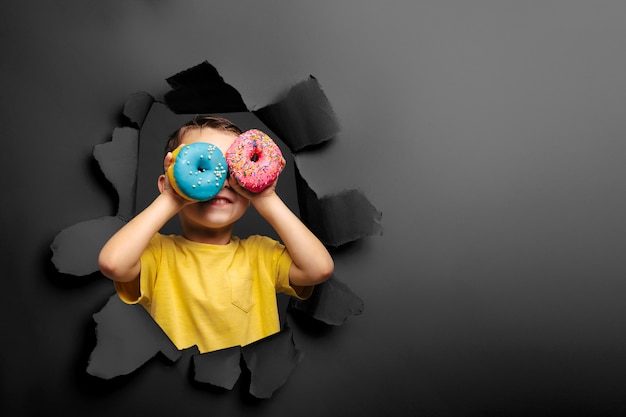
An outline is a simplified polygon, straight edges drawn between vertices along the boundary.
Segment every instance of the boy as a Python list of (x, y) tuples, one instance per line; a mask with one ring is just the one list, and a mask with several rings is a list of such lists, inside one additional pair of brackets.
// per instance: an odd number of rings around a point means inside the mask
[[(171, 186), (166, 174), (158, 177), (159, 194), (152, 203), (112, 236), (102, 249), (99, 256), (99, 266), (103, 274), (114, 281), (117, 293), (124, 302), (142, 304), (180, 350), (197, 345), (201, 354), (237, 345), (244, 346), (280, 331), (276, 292), (282, 292), (303, 299), (309, 297), (315, 285), (323, 282), (333, 274), (333, 260), (324, 246), (283, 202), (275, 191), (275, 184), (256, 194), (244, 189), (230, 176), (216, 197), (206, 202), (191, 202), (178, 195)], [(212, 143), (225, 152), (241, 131), (226, 119), (208, 116), (198, 116), (181, 128), (168, 141), (164, 163), (164, 173), (172, 162), (172, 151), (183, 144), (198, 142)], [(232, 234), (234, 223), (243, 216), (251, 203), (281, 237), (283, 244), (267, 237), (252, 236), (242, 240)], [(164, 236), (158, 232), (165, 223), (177, 213), (183, 232), (182, 236)]]

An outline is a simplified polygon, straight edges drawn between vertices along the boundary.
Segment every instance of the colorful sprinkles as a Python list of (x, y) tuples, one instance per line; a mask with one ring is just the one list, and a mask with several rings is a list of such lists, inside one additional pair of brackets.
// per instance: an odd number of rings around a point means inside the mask
[(177, 149), (173, 152), (174, 162), (168, 169), (168, 177), (175, 191), (185, 198), (194, 201), (207, 201), (214, 197), (221, 189), (227, 177), (227, 163), (220, 149), (215, 145), (203, 142), (196, 142)]
[(284, 168), (286, 162), (279, 148), (273, 140), (266, 134), (260, 130), (252, 129), (241, 134), (229, 148), (226, 153), (226, 158), (229, 170), (235, 179), (246, 189), (253, 192), (259, 192), (266, 188), (271, 184), (275, 182), (278, 176)]

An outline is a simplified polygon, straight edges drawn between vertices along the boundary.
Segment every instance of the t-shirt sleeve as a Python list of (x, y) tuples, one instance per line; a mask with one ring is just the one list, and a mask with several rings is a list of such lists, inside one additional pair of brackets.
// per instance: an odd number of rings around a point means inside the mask
[(135, 304), (148, 301), (151, 297), (151, 293), (152, 283), (156, 274), (157, 266), (160, 258), (161, 250), (161, 235), (158, 234), (153, 237), (145, 251), (142, 254), (140, 259), (141, 267), (140, 276), (135, 280), (128, 282), (115, 282), (115, 288), (118, 295), (122, 301), (128, 304)]
[(268, 237), (258, 236), (260, 246), (269, 258), (275, 269), (275, 284), (276, 292), (284, 293), (304, 300), (310, 297), (314, 288), (313, 286), (296, 286), (291, 284), (289, 280), (289, 271), (293, 262), (285, 246), (278, 242)]

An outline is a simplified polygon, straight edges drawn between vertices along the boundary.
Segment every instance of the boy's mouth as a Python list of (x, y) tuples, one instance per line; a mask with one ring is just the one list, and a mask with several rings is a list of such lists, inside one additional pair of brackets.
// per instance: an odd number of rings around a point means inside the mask
[(221, 193), (216, 196), (207, 202), (213, 205), (224, 205), (231, 204), (233, 201), (227, 196)]

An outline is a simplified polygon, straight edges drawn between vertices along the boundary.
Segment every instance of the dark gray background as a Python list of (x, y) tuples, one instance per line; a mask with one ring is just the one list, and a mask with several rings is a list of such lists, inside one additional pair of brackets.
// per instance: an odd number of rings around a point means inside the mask
[[(626, 410), (626, 304), (626, 197), (624, 191), (626, 144), (626, 4), (622, 1), (350, 1), (243, 2), (165, 1), (4, 1), (0, 7), (2, 165), (6, 177), (3, 199), (2, 301), (1, 406), (12, 415), (57, 415), (70, 407), (79, 415), (254, 415), (264, 416), (491, 415), (623, 415)], [(367, 238), (336, 255), (336, 273), (365, 301), (366, 311), (337, 329), (294, 328), (296, 341), (306, 356), (288, 382), (270, 401), (249, 401), (237, 390), (224, 394), (189, 384), (176, 370), (158, 361), (130, 376), (105, 383), (83, 373), (94, 342), (92, 315), (104, 305), (112, 285), (98, 275), (80, 278), (58, 274), (50, 262), (49, 244), (60, 230), (81, 221), (115, 213), (115, 194), (91, 157), (92, 146), (109, 140), (127, 96), (141, 90), (160, 97), (169, 89), (164, 79), (207, 59), (255, 110), (278, 99), (288, 88), (312, 74), (320, 81), (342, 124), (342, 133), (326, 151), (324, 164), (303, 164), (314, 188), (328, 193), (357, 187), (383, 212), (384, 235)]]

